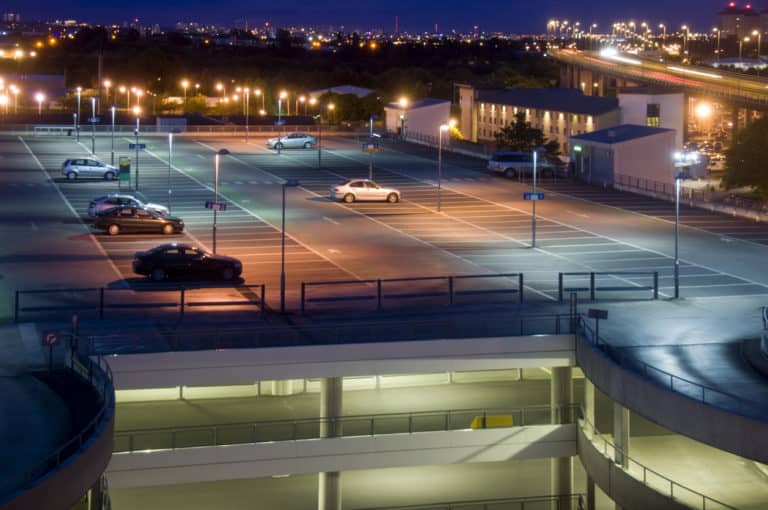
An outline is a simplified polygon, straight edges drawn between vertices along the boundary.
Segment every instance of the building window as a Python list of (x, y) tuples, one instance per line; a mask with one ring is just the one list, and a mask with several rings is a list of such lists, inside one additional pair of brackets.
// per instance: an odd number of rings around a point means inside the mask
[(660, 127), (660, 104), (647, 104), (646, 121), (646, 125), (650, 127)]

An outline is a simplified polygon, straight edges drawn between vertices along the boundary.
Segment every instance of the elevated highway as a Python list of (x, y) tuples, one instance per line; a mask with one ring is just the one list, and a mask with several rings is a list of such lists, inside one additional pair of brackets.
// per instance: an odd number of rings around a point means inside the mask
[(595, 92), (601, 94), (605, 87), (605, 79), (610, 78), (615, 79), (617, 86), (630, 85), (655, 85), (683, 90), (687, 94), (708, 97), (733, 106), (758, 110), (768, 109), (768, 78), (724, 71), (707, 67), (686, 65), (670, 62), (662, 62), (626, 54), (605, 55), (594, 51), (582, 51), (571, 49), (549, 48), (548, 55), (565, 65), (561, 74), (561, 85), (580, 89), (582, 83), (591, 84), (583, 88), (588, 95), (596, 88)]

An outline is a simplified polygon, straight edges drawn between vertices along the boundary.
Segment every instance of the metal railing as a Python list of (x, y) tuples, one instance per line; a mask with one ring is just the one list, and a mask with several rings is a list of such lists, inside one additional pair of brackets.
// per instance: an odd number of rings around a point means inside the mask
[[(566, 293), (576, 293), (589, 291), (590, 300), (596, 300), (597, 291), (603, 292), (652, 291), (652, 299), (658, 299), (658, 272), (560, 272), (558, 276), (558, 300), (562, 302)], [(601, 284), (601, 280), (607, 278), (618, 280), (625, 284), (619, 285), (613, 285)], [(651, 278), (651, 285), (643, 285), (632, 281), (638, 278)], [(569, 283), (566, 278), (572, 279), (575, 277), (579, 283)]]
[(501, 314), (488, 314), (486, 321), (481, 314), (475, 320), (469, 321), (461, 317), (419, 321), (397, 320), (361, 321), (346, 321), (342, 324), (326, 325), (299, 324), (282, 326), (252, 325), (246, 328), (196, 328), (192, 330), (176, 330), (164, 332), (159, 340), (149, 340), (146, 335), (138, 334), (96, 335), (88, 337), (88, 352), (101, 355), (158, 352), (270, 347), (312, 345), (332, 345), (377, 342), (392, 342), (443, 339), (482, 338), (574, 333), (575, 316), (567, 314), (536, 314), (512, 316), (506, 311)]
[[(485, 295), (516, 294), (518, 303), (523, 303), (524, 276), (520, 273), (493, 274), (423, 277), (358, 280), (345, 280), (310, 282), (301, 282), (301, 296), (300, 311), (305, 314), (307, 303), (319, 303), (359, 301), (375, 301), (377, 310), (383, 310), (384, 299), (404, 299), (437, 297), (446, 299), (446, 304), (453, 305), (457, 297), (475, 295)], [(462, 282), (472, 281), (482, 279), (511, 279), (515, 281), (515, 287), (472, 289), (456, 289), (454, 284)], [(348, 288), (359, 286), (369, 289), (369, 293), (361, 294), (346, 294), (330, 296), (312, 297), (307, 297), (307, 290), (313, 287), (331, 287), (335, 288), (344, 287)], [(438, 287), (425, 290), (401, 290), (387, 293), (385, 286), (391, 287), (395, 284), (416, 284), (420, 282), (438, 283)]]
[(761, 421), (765, 421), (768, 414), (767, 404), (748, 400), (735, 395), (679, 376), (640, 360), (633, 356), (625, 354), (622, 350), (611, 345), (595, 333), (594, 329), (590, 327), (585, 318), (580, 317), (578, 329), (583, 339), (606, 355), (610, 359), (624, 369), (629, 370), (666, 389), (705, 404), (733, 413)]
[(89, 383), (96, 391), (100, 399), (98, 410), (91, 420), (74, 435), (33, 467), (24, 472), (21, 481), (17, 479), (12, 487), (6, 486), (0, 481), (0, 503), (8, 500), (27, 488), (36, 480), (51, 472), (56, 470), (71, 457), (79, 453), (95, 433), (114, 412), (115, 399), (112, 372), (106, 360), (102, 357), (97, 357), (95, 361), (88, 357), (81, 357), (73, 352), (66, 357), (65, 366)]
[[(591, 422), (582, 417), (578, 420), (580, 427), (586, 436), (599, 452), (618, 467), (637, 480), (641, 481), (647, 487), (674, 500), (679, 501), (692, 508), (704, 510), (723, 509), (737, 510), (735, 508), (679, 483), (629, 457), (623, 450), (612, 443), (601, 434)], [(615, 459), (623, 460), (624, 465)]]
[(315, 418), (260, 421), (218, 425), (196, 426), (119, 431), (115, 432), (115, 453), (131, 453), (152, 450), (171, 450), (207, 446), (220, 446), (281, 441), (295, 441), (324, 438), (320, 430), (335, 430), (335, 437), (354, 437), (474, 429), (503, 428), (523, 426), (576, 423), (579, 408), (577, 403), (560, 407), (538, 406), (518, 408), (442, 410), (436, 411), (360, 415), (335, 418)]
[(489, 499), (445, 502), (397, 506), (366, 507), (357, 510), (578, 510), (586, 508), (586, 495), (582, 493), (555, 495)]
[[(97, 287), (98, 288), (77, 288), (16, 290), (14, 302), (14, 321), (18, 323), (21, 319), (23, 313), (84, 312), (91, 311), (96, 312), (100, 320), (105, 319), (105, 312), (119, 310), (176, 309), (181, 318), (189, 308), (212, 307), (257, 306), (262, 316), (266, 313), (265, 284), (249, 284), (224, 288), (238, 290), (246, 299), (207, 300), (203, 299), (190, 300), (190, 294), (195, 291), (217, 289), (210, 287), (197, 287), (175, 286), (171, 287), (153, 286), (142, 289)], [(55, 295), (65, 295), (64, 303), (25, 304), (23, 300), (25, 296), (37, 296), (50, 297)], [(160, 294), (165, 300), (139, 300), (137, 295), (146, 294)], [(114, 298), (110, 297), (131, 292), (137, 293), (136, 299)], [(247, 294), (254, 294), (254, 290), (259, 294), (248, 299)], [(169, 294), (174, 300), (167, 300)]]

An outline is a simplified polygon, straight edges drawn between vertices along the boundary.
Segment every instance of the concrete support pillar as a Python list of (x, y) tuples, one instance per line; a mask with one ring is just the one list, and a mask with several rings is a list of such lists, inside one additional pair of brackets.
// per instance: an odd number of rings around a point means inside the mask
[[(557, 367), (552, 369), (550, 398), (551, 404), (551, 424), (573, 423), (574, 414), (569, 406), (572, 402), (573, 386), (572, 371), (571, 367)], [(551, 493), (561, 495), (560, 508), (570, 508), (570, 496), (573, 492), (573, 462), (571, 457), (551, 458)]]
[(615, 463), (625, 468), (628, 468), (628, 457), (630, 454), (630, 417), (629, 410), (618, 403), (613, 403), (613, 432), (614, 444), (616, 447), (614, 457)]
[(587, 485), (586, 501), (585, 510), (596, 510), (595, 482), (591, 477), (587, 477)]
[[(320, 428), (320, 438), (338, 437), (342, 435), (342, 429), (341, 422), (336, 419), (341, 417), (343, 412), (343, 379), (339, 377), (321, 379), (320, 410), (321, 423)], [(341, 510), (342, 495), (341, 478), (341, 472), (320, 472), (318, 482), (318, 510)]]
[(93, 485), (90, 490), (89, 504), (88, 506), (89, 510), (101, 510), (104, 503), (104, 495), (101, 478), (99, 478)]
[(584, 417), (590, 424), (594, 426), (596, 425), (595, 418), (596, 409), (595, 408), (595, 388), (593, 383), (585, 377), (584, 382)]

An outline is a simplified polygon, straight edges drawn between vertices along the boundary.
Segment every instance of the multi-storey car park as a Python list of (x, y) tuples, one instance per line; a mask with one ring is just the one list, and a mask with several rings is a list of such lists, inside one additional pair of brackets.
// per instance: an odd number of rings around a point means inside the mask
[[(142, 156), (142, 199), (163, 204), (170, 183), (173, 213), (185, 219), (187, 242), (211, 246), (211, 214), (202, 204), (211, 198), (213, 153), (226, 146), (219, 192), (230, 207), (219, 215), (218, 250), (244, 260), (242, 285), (156, 286), (130, 273), (132, 253), (166, 240), (140, 236), (116, 239), (93, 234), (79, 220), (90, 199), (117, 185), (105, 182), (69, 183), (54, 178), (61, 159), (87, 152), (64, 137), (2, 136), (1, 208), (10, 245), (2, 265), (9, 351), (6, 408), (18, 410), (2, 433), (15, 462), (5, 464), (3, 503), (6, 508), (95, 508), (109, 500), (112, 508), (394, 508), (463, 502), (467, 508), (758, 508), (766, 506), (766, 386), (760, 363), (761, 308), (768, 284), (761, 268), (768, 231), (761, 223), (682, 208), (680, 300), (670, 300), (673, 285), (671, 205), (663, 202), (561, 181), (541, 183), (547, 198), (539, 204), (537, 248), (531, 248), (531, 214), (521, 195), (529, 185), (484, 174), (485, 161), (446, 155), (441, 212), (436, 212), (433, 150), (391, 143), (376, 155), (375, 180), (402, 191), (401, 204), (335, 204), (325, 199), (329, 185), (367, 172), (369, 160), (352, 137), (332, 137), (319, 169), (314, 151), (276, 155), (263, 149), (263, 140), (189, 134), (178, 138), (171, 166), (157, 136)], [(24, 367), (46, 369), (52, 332), (54, 368), (67, 364), (58, 386), (20, 374)], [(281, 187), (287, 178), (301, 183), (287, 192), (286, 257), (281, 260)], [(281, 266), (287, 274), (286, 314), (279, 313)], [(97, 153), (110, 142), (100, 138)]]

